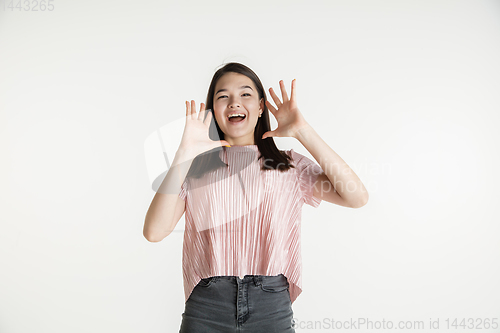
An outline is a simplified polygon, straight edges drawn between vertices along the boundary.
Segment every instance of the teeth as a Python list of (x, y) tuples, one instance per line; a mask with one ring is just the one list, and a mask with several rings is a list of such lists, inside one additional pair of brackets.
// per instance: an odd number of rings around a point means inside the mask
[(242, 114), (231, 114), (227, 117), (229, 118), (236, 117), (234, 116), (239, 116), (243, 117), (246, 115)]

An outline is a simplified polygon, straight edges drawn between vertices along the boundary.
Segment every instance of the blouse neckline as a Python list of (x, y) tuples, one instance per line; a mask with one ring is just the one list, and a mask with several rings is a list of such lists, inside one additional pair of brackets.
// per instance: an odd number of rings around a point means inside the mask
[(226, 147), (224, 146), (225, 151), (228, 152), (248, 152), (259, 151), (259, 150), (257, 145), (231, 145), (231, 147)]

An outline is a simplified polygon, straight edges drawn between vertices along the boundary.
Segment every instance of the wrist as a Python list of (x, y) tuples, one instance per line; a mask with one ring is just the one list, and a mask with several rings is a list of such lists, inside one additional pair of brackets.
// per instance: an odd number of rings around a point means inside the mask
[(295, 133), (293, 137), (299, 141), (300, 141), (304, 140), (308, 133), (315, 130), (308, 124), (306, 124), (298, 129)]
[(189, 149), (180, 148), (176, 151), (175, 155), (174, 160), (180, 163), (183, 163), (188, 161), (192, 162), (192, 159), (193, 161), (195, 157), (199, 155), (199, 153)]

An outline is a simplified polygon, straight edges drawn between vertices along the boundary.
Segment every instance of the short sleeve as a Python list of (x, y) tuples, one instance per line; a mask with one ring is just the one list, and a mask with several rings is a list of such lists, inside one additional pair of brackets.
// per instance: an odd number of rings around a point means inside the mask
[(295, 167), (298, 173), (298, 180), (303, 196), (304, 202), (309, 205), (316, 208), (320, 205), (321, 199), (314, 197), (314, 185), (319, 175), (323, 173), (323, 171), (321, 167), (309, 158), (291, 149), (290, 152), (291, 157), (293, 158)]
[(186, 200), (187, 190), (187, 177), (186, 177), (181, 187), (180, 194), (179, 192), (179, 197), (183, 199), (184, 200)]

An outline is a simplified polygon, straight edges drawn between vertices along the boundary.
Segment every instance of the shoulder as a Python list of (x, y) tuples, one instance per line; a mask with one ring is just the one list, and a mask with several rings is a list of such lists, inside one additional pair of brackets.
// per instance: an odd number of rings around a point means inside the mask
[(285, 150), (286, 154), (291, 157), (292, 161), (296, 164), (301, 163), (308, 161), (308, 158), (304, 155), (295, 151), (294, 149), (287, 149), (289, 150)]
[(288, 149), (283, 151), (294, 160), (298, 158), (300, 154), (298, 154), (298, 153), (293, 150), (295, 149)]

